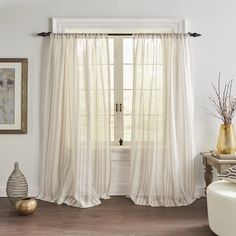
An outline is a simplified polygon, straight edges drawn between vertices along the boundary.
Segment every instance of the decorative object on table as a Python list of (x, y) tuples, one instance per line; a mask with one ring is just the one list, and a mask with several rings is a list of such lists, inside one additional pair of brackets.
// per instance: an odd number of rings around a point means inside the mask
[(225, 160), (229, 160), (236, 159), (236, 154), (219, 154), (217, 150), (212, 150), (208, 153), (215, 157), (219, 159)]
[(223, 173), (218, 175), (218, 179), (219, 178), (223, 180), (227, 181), (231, 183), (236, 183), (236, 166), (232, 166), (234, 167), (231, 167), (223, 172)]
[(236, 139), (235, 132), (233, 124), (221, 124), (220, 130), (217, 143), (217, 150), (219, 154), (234, 154), (236, 151)]
[(14, 207), (15, 207), (16, 200), (17, 201), (23, 198), (27, 197), (28, 193), (28, 185), (26, 179), (20, 170), (18, 162), (15, 162), (14, 165), (14, 169), (7, 182), (7, 186), (6, 191), (8, 199), (11, 205)]
[(223, 121), (223, 124), (221, 124), (217, 145), (217, 150), (219, 154), (234, 154), (236, 151), (236, 139), (234, 127), (232, 123), (233, 118), (235, 114), (236, 106), (236, 97), (232, 95), (232, 89), (233, 81), (231, 80), (227, 83), (226, 83), (222, 86), (221, 87), (220, 74), (219, 75), (217, 86), (213, 84), (212, 84), (214, 92), (214, 96), (209, 98), (210, 104), (211, 102), (213, 109), (214, 107), (215, 112), (208, 112), (208, 114), (218, 118)]
[(28, 59), (24, 58), (0, 58), (0, 134), (20, 134), (27, 133), (27, 87), (28, 65)]
[(16, 212), (20, 215), (28, 215), (33, 214), (36, 210), (37, 206), (37, 202), (36, 199), (28, 197), (17, 201), (15, 205)]

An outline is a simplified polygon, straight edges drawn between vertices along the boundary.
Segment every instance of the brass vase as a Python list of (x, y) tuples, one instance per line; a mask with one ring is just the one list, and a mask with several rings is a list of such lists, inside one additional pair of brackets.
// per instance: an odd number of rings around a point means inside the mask
[(33, 214), (36, 210), (37, 206), (37, 202), (36, 199), (27, 197), (17, 201), (15, 205), (16, 212), (20, 215), (28, 215)]
[(219, 154), (234, 154), (236, 151), (236, 139), (235, 132), (233, 124), (221, 124), (220, 130), (218, 138), (217, 146), (217, 150)]

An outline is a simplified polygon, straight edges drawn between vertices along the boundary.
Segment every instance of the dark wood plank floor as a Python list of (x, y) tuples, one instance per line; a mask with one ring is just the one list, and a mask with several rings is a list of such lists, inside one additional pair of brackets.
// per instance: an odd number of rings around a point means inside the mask
[(139, 206), (134, 205), (131, 200), (124, 197), (113, 197), (110, 199), (104, 200), (102, 205), (95, 207), (86, 209), (82, 209), (71, 207), (64, 205), (56, 205), (56, 204), (38, 201), (38, 208), (36, 214), (29, 216), (18, 216), (10, 207), (6, 198), (0, 198), (0, 236), (6, 236), (16, 235), (19, 236), (33, 236), (37, 235), (44, 236), (64, 235), (69, 236), (73, 235), (86, 236), (121, 236), (125, 235), (130, 236), (205, 236), (215, 235), (210, 230), (208, 226), (206, 203), (206, 199), (204, 198), (198, 200), (192, 204), (186, 207), (166, 208), (162, 207), (158, 208)]

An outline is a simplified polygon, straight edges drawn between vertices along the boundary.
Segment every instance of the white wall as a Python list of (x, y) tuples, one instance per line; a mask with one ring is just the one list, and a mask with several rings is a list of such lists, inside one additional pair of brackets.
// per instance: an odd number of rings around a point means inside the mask
[(29, 76), (28, 129), (28, 134), (24, 135), (0, 135), (0, 194), (4, 189), (7, 179), (11, 172), (15, 161), (19, 161), (21, 168), (28, 180), (31, 190), (35, 190), (38, 185), (39, 167), (40, 160), (39, 151), (39, 101), (40, 93), (39, 89), (40, 79), (40, 61), (42, 38), (32, 36), (33, 33), (50, 30), (49, 18), (54, 17), (183, 17), (187, 19), (189, 31), (198, 32), (204, 35), (200, 38), (192, 40), (194, 59), (195, 89), (195, 108), (196, 152), (196, 186), (203, 186), (202, 160), (198, 153), (215, 147), (219, 125), (219, 121), (205, 115), (202, 106), (209, 107), (207, 96), (211, 91), (210, 81), (216, 80), (219, 70), (226, 79), (231, 79), (236, 77), (235, 57), (236, 53), (236, 16), (235, 12), (236, 6), (236, 2), (232, 0), (225, 1), (221, 0), (121, 0), (0, 0), (0, 57), (25, 57), (29, 58)]

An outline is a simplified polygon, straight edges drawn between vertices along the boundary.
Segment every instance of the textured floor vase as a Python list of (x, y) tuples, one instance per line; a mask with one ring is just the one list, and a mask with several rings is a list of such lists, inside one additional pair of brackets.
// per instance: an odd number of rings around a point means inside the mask
[(6, 191), (8, 199), (13, 208), (14, 206), (15, 208), (15, 203), (19, 200), (23, 198), (27, 197), (28, 193), (28, 185), (25, 177), (20, 170), (18, 162), (15, 162), (14, 165), (14, 169), (7, 182), (7, 186)]

